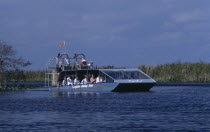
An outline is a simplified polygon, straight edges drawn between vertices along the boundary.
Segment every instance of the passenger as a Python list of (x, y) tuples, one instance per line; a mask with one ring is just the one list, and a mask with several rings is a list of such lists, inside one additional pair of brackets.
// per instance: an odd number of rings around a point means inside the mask
[(104, 76), (102, 76), (102, 80), (104, 81), (101, 82), (106, 82), (106, 77)]
[(98, 77), (96, 79), (96, 83), (100, 83), (104, 81), (103, 80), (101, 76), (99, 74)]
[(74, 69), (79, 69), (79, 66), (77, 61), (75, 61), (74, 64)]
[(59, 73), (63, 70), (62, 69), (63, 64), (61, 60), (58, 65), (56, 67), (57, 72)]
[(90, 69), (95, 69), (94, 65), (93, 67), (93, 62), (91, 60), (90, 63), (88, 65)]
[(80, 80), (79, 82), (77, 75), (74, 80), (74, 85), (76, 85), (80, 84)]
[(62, 83), (62, 84), (64, 87), (67, 83), (67, 78), (65, 76)]
[(89, 80), (88, 82), (88, 78), (87, 75), (84, 75), (84, 78), (81, 82), (81, 84), (88, 84)]
[(96, 83), (96, 79), (93, 74), (90, 79), (90, 83)]
[(86, 65), (86, 60), (83, 58), (82, 57), (81, 64), (82, 66), (86, 66), (87, 64)]
[(71, 77), (68, 77), (67, 79), (67, 83), (68, 87), (69, 85), (73, 85), (73, 81)]

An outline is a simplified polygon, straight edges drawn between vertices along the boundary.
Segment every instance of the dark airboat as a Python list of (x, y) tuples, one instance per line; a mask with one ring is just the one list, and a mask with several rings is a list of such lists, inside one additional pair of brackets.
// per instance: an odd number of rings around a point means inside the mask
[[(86, 56), (83, 54), (76, 54), (72, 57), (70, 57), (66, 53), (62, 54), (58, 54), (58, 56), (50, 59), (46, 66), (45, 81), (45, 86), (58, 86), (49, 88), (51, 91), (84, 92), (105, 92), (109, 91), (114, 92), (131, 92), (148, 91), (154, 86), (156, 82), (150, 77), (144, 73), (140, 70), (136, 69), (98, 69), (92, 65), (86, 64)], [(90, 82), (91, 75), (95, 77), (95, 82)], [(86, 81), (82, 81), (85, 77)]]

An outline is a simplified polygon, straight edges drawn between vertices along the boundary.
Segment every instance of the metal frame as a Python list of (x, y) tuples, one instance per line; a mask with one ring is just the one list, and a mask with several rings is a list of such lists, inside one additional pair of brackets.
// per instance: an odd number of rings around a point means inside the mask
[[(60, 73), (56, 73), (52, 72), (52, 70), (56, 70), (56, 66), (51, 66), (53, 62), (54, 61), (55, 61), (55, 65), (59, 65), (59, 60), (63, 61), (61, 62), (66, 62), (66, 64), (64, 63), (62, 67), (62, 71), (66, 71), (75, 70), (73, 67), (75, 62), (79, 63), (78, 62), (78, 60), (83, 58), (86, 59), (86, 56), (85, 55), (81, 53), (73, 55), (75, 56), (73, 57), (68, 57), (70, 56), (66, 53), (64, 53), (60, 55), (59, 56), (50, 58), (46, 65), (45, 66), (45, 87), (51, 87), (50, 82), (51, 82), (52, 85), (52, 80), (50, 80), (54, 74), (58, 74)], [(71, 66), (70, 70), (66, 70), (64, 67), (67, 66)], [(83, 68), (81, 66), (76, 70), (80, 70)], [(75, 60), (74, 61), (71, 65), (71, 60)], [(85, 68), (84, 70), (86, 70)], [(89, 70), (89, 67), (88, 68)]]

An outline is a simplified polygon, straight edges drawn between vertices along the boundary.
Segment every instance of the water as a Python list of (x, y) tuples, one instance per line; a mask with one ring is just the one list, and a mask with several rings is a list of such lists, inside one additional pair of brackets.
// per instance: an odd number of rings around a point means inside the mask
[(79, 131), (85, 132), (92, 131), (143, 131), (210, 131), (210, 87), (200, 86), (181, 86), (177, 87), (171, 86), (157, 86), (152, 88), (150, 92), (128, 93), (52, 93), (48, 91), (16, 91), (0, 92), (0, 131), (4, 132), (9, 131), (48, 131), (52, 132), (63, 131), (72, 131), (70, 132)]

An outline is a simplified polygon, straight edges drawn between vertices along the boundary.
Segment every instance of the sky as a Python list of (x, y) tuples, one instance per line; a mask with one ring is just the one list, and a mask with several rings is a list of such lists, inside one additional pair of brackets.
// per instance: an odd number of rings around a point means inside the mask
[[(56, 57), (57, 53), (66, 51), (71, 57), (75, 53), (84, 53), (89, 61), (93, 61), (95, 65), (100, 66), (112, 65), (120, 67), (136, 67), (139, 65), (156, 65), (174, 62), (180, 60), (183, 62), (193, 62), (202, 61), (210, 63), (210, 0), (0, 0), (0, 40), (5, 42), (13, 47), (18, 52), (17, 56), (20, 56), (33, 63), (27, 70), (43, 70), (46, 64), (51, 57)], [(59, 46), (62, 41), (66, 42), (65, 47), (60, 48)]]

